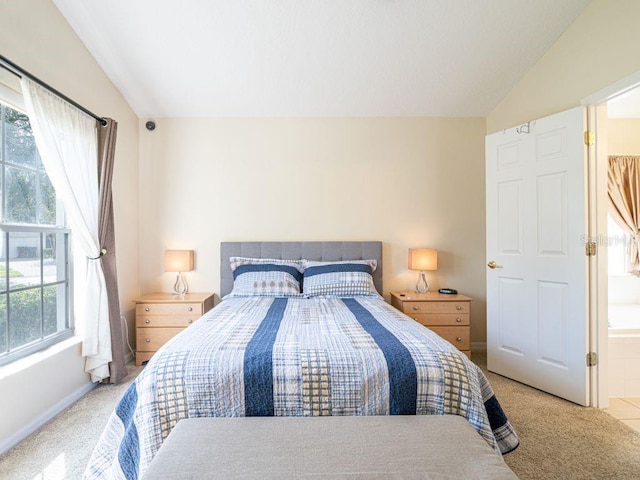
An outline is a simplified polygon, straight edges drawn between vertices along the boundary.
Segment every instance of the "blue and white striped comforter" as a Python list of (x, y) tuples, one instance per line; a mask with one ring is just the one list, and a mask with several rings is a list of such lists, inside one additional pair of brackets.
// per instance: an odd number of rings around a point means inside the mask
[(333, 298), (279, 298), (250, 297), (226, 299), (157, 352), (120, 400), (97, 445), (85, 473), (87, 479), (139, 479), (171, 429), (182, 418), (212, 416), (277, 416), (455, 414), (464, 416), (495, 450), (505, 453), (517, 448), (518, 440), (481, 370), (448, 343), (377, 297)]

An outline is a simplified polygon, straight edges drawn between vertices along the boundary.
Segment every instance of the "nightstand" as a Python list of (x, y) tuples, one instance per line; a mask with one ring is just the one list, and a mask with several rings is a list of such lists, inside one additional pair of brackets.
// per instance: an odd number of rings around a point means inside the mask
[(451, 343), (464, 353), (470, 358), (470, 302), (474, 299), (460, 294), (454, 295), (441, 294), (437, 292), (429, 292), (422, 294), (411, 292), (391, 292), (391, 304), (396, 308), (428, 328)]
[(177, 295), (165, 293), (151, 293), (138, 298), (134, 302), (136, 306), (136, 365), (140, 365), (149, 360), (156, 351), (170, 339), (186, 328), (213, 307), (213, 293), (190, 293), (183, 295)]

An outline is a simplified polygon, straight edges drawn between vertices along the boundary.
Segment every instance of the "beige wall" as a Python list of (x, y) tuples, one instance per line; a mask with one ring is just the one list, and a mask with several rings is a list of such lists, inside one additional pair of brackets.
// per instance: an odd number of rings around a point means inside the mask
[[(138, 203), (138, 167), (137, 163), (138, 119), (76, 36), (50, 0), (32, 0), (26, 1), (0, 0), (0, 53), (97, 114), (114, 118), (119, 124), (113, 191), (118, 251), (118, 268), (121, 305), (129, 320), (129, 327), (133, 327), (132, 300), (138, 293), (138, 234), (137, 225)], [(0, 391), (5, 392), (0, 397), (0, 449), (10, 441), (28, 430), (38, 421), (87, 387), (88, 379), (84, 371), (77, 343), (61, 351), (56, 350), (46, 360), (17, 373), (0, 367)], [(11, 415), (11, 421), (5, 421), (7, 415)]]
[(640, 118), (636, 119), (608, 119), (608, 129), (607, 136), (609, 155), (640, 155)]
[(440, 249), (439, 270), (428, 275), (433, 288), (449, 286), (477, 299), (472, 305), (472, 341), (485, 342), (485, 311), (484, 148), (485, 120), (480, 118), (456, 119), (419, 118), (307, 119), (160, 119), (156, 131), (147, 132), (142, 119), (140, 123), (140, 279), (142, 292), (170, 291), (174, 275), (163, 271), (163, 249), (196, 249), (196, 271), (186, 274), (192, 291), (219, 291), (219, 245), (221, 241), (256, 240), (380, 240), (384, 242), (384, 291), (414, 288), (418, 273), (407, 270), (407, 250), (411, 247), (431, 247)]
[(579, 18), (575, 21), (542, 58), (523, 78), (487, 117), (487, 131), (490, 133), (580, 105), (582, 99), (640, 70), (640, 56), (637, 49), (640, 44), (640, 29), (636, 26), (640, 15), (640, 2), (636, 0), (594, 0)]

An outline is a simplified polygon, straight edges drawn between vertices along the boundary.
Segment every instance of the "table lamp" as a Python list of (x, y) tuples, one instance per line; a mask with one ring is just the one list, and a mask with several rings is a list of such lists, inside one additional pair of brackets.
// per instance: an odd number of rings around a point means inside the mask
[(420, 272), (416, 286), (416, 291), (419, 293), (426, 293), (429, 289), (428, 283), (426, 278), (425, 271), (433, 271), (437, 270), (437, 249), (421, 248), (414, 249), (409, 249), (408, 268), (412, 270), (418, 270)]
[(177, 277), (174, 286), (174, 294), (179, 295), (185, 295), (188, 291), (188, 286), (182, 274), (183, 272), (192, 271), (194, 268), (194, 250), (165, 250), (165, 272), (177, 272)]

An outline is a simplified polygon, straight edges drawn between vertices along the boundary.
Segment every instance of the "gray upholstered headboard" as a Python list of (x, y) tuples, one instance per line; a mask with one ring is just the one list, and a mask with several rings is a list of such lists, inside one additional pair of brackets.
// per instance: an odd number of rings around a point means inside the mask
[(358, 260), (369, 259), (377, 259), (378, 265), (373, 274), (374, 283), (379, 293), (383, 294), (382, 277), (383, 266), (382, 261), (382, 241), (348, 241), (346, 242), (221, 242), (220, 252), (221, 256), (220, 268), (221, 274), (221, 298), (231, 292), (233, 285), (233, 277), (229, 262), (229, 257), (238, 256), (257, 258), (294, 259), (292, 260), (304, 259), (318, 261)]

